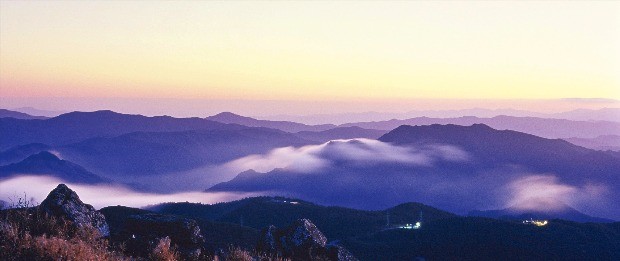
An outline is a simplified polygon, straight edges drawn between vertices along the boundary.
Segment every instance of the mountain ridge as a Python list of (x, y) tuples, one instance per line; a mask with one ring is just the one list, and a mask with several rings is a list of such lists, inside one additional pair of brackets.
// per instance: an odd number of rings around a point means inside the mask
[(0, 118), (8, 118), (23, 119), (27, 120), (32, 119), (46, 119), (49, 117), (40, 116), (36, 116), (21, 112), (5, 109), (0, 109)]
[(469, 116), (454, 118), (441, 118), (419, 117), (400, 120), (394, 119), (386, 121), (362, 122), (357, 122), (338, 125), (342, 127), (353, 126), (357, 126), (368, 129), (391, 130), (402, 125), (409, 125), (414, 126), (419, 125), (444, 124), (450, 124), (468, 126), (475, 124), (484, 124), (499, 130), (512, 130), (527, 133), (546, 138), (570, 138), (575, 137), (590, 138), (602, 135), (616, 134), (620, 132), (620, 122), (602, 121), (591, 122), (587, 121), (575, 121), (563, 119), (552, 119), (533, 117), (497, 116), (490, 118), (486, 118)]
[(55, 155), (47, 151), (43, 151), (36, 154), (30, 155), (25, 159), (17, 163), (13, 163), (5, 166), (0, 166), (0, 178), (9, 178), (18, 175), (42, 175), (56, 177), (67, 182), (73, 182), (87, 184), (93, 184), (110, 182), (108, 180), (100, 177), (90, 172), (81, 166), (71, 162), (59, 158)]
[[(252, 192), (269, 191), (328, 205), (338, 205), (356, 208), (377, 209), (387, 205), (414, 200), (458, 213), (465, 213), (483, 206), (490, 207), (505, 204), (499, 200), (511, 189), (522, 189), (514, 186), (557, 186), (574, 191), (582, 191), (588, 186), (601, 186), (607, 188), (605, 196), (598, 201), (588, 201), (590, 210), (606, 218), (620, 217), (620, 212), (614, 210), (614, 199), (620, 199), (620, 195), (614, 191), (613, 187), (620, 184), (620, 177), (616, 176), (620, 168), (620, 153), (599, 151), (583, 148), (559, 139), (548, 139), (529, 134), (508, 130), (496, 130), (486, 125), (479, 124), (470, 126), (449, 125), (401, 126), (378, 138), (379, 143), (359, 141), (344, 141), (313, 147), (300, 152), (311, 151), (310, 157), (323, 163), (323, 168), (300, 173), (293, 168), (277, 168), (267, 172), (245, 171), (238, 174), (234, 179), (214, 185), (206, 191)], [(354, 160), (364, 155), (364, 151), (376, 147), (379, 153), (386, 146), (395, 146), (390, 151), (404, 153), (403, 156), (387, 156), (388, 162), (381, 161), (381, 153), (366, 159)], [(343, 155), (355, 155), (351, 160)], [(410, 159), (421, 160), (408, 163)]]
[(232, 124), (225, 124), (198, 118), (175, 118), (168, 116), (161, 116), (149, 117), (140, 115), (122, 114), (107, 110), (91, 112), (73, 112), (60, 115), (52, 118), (40, 120), (22, 120), (10, 118), (0, 118), (0, 130), (3, 134), (0, 138), (0, 149), (7, 149), (11, 147), (32, 143), (42, 143), (50, 145), (62, 145), (81, 141), (90, 138), (115, 136), (138, 131), (177, 131), (203, 129), (240, 129), (248, 127)]
[(265, 127), (275, 129), (277, 129), (288, 132), (313, 131), (323, 131), (337, 127), (336, 125), (330, 124), (312, 125), (308, 125), (300, 123), (287, 121), (279, 121), (261, 120), (232, 113), (233, 112), (221, 112), (221, 113), (205, 118), (206, 119), (218, 122), (230, 124), (238, 124), (250, 127)]

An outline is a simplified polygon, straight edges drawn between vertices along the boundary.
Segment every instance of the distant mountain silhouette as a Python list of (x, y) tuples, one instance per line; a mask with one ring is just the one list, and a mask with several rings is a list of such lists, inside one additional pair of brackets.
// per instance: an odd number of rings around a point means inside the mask
[(509, 208), (498, 210), (476, 211), (469, 212), (469, 216), (473, 216), (495, 218), (520, 221), (533, 219), (536, 220), (559, 219), (569, 220), (579, 222), (586, 222), (607, 223), (614, 222), (613, 220), (595, 217), (584, 214), (569, 206), (565, 205), (559, 209), (551, 208), (540, 210), (526, 210), (515, 208)]
[(88, 184), (105, 182), (108, 180), (101, 178), (78, 165), (68, 161), (59, 159), (58, 157), (51, 153), (46, 151), (43, 151), (28, 157), (22, 161), (4, 166), (0, 166), (0, 178), (6, 178), (18, 175), (44, 175), (59, 178), (67, 182), (84, 183)]
[(67, 111), (52, 110), (46, 110), (30, 107), (22, 107), (13, 109), (12, 110), (32, 115), (47, 117), (55, 117), (65, 113), (67, 113)]
[(241, 129), (245, 126), (225, 124), (198, 118), (176, 118), (165, 116), (148, 117), (139, 115), (122, 114), (110, 111), (98, 111), (94, 112), (72, 112), (48, 119), (42, 120), (23, 120), (11, 118), (0, 118), (0, 150), (31, 143), (44, 143), (52, 146), (61, 145), (77, 142), (90, 138), (101, 137), (111, 137), (138, 131), (155, 131), (159, 132), (207, 129)]
[(584, 109), (579, 109), (565, 112), (555, 113), (543, 113), (523, 110), (511, 109), (498, 109), (472, 108), (471, 109), (451, 110), (416, 110), (405, 112), (355, 112), (324, 114), (304, 115), (279, 115), (269, 116), (268, 119), (276, 121), (290, 121), (308, 124), (324, 124), (329, 123), (338, 125), (356, 122), (369, 122), (388, 121), (392, 119), (397, 119), (401, 120), (419, 117), (442, 118), (454, 118), (470, 116), (484, 118), (490, 118), (503, 115), (517, 117), (532, 117), (552, 119), (564, 119), (578, 121), (620, 121), (620, 108)]
[(275, 148), (289, 146), (301, 146), (311, 143), (292, 134), (273, 129), (244, 127), (239, 129), (211, 129), (171, 132), (136, 132), (114, 137), (93, 138), (80, 142), (58, 147), (57, 150), (67, 157), (91, 169), (101, 171), (118, 178), (160, 174), (170, 172), (189, 170), (198, 167), (210, 164), (218, 164), (252, 154), (264, 153)]
[(6, 165), (12, 163), (16, 163), (23, 160), (29, 156), (38, 153), (42, 151), (47, 151), (51, 149), (51, 147), (47, 145), (40, 143), (33, 143), (29, 144), (18, 146), (11, 148), (5, 151), (0, 152), (0, 165)]
[(596, 150), (601, 150), (606, 151), (604, 150), (620, 151), (620, 135), (604, 135), (593, 138), (565, 138), (564, 140), (576, 145)]
[(611, 121), (620, 122), (620, 108), (604, 108), (595, 110), (589, 109), (578, 109), (570, 111), (550, 114), (548, 118), (552, 118), (567, 119), (581, 121)]
[[(269, 191), (277, 195), (288, 195), (323, 204), (344, 206), (363, 209), (378, 209), (408, 201), (418, 201), (457, 213), (466, 213), (474, 209), (487, 208), (502, 203), (497, 199), (505, 197), (507, 186), (515, 181), (532, 176), (543, 175), (555, 177), (559, 183), (580, 188), (590, 183), (608, 187), (604, 202), (594, 202), (588, 208), (599, 216), (620, 218), (620, 194), (612, 188), (620, 186), (620, 153), (591, 150), (571, 144), (563, 140), (552, 140), (514, 131), (500, 131), (481, 124), (469, 126), (447, 125), (401, 126), (378, 138), (383, 142), (401, 147), (400, 151), (407, 150), (413, 151), (408, 157), (431, 159), (438, 153), (444, 153), (451, 157), (456, 147), (468, 154), (467, 160), (455, 161), (438, 158), (426, 165), (416, 165), (394, 162), (343, 161), (339, 145), (328, 143), (320, 149), (325, 152), (317, 154), (330, 163), (327, 167), (307, 173), (299, 173), (289, 169), (276, 169), (264, 174), (250, 170), (242, 173), (230, 181), (214, 185), (207, 191), (235, 191), (252, 192)], [(425, 153), (423, 149), (436, 146), (437, 150)]]
[(271, 118), (305, 123), (310, 124), (331, 123), (341, 125), (345, 125), (349, 123), (362, 122), (372, 122), (389, 121), (393, 119), (401, 120), (419, 117), (442, 118), (452, 118), (469, 116), (478, 117), (493, 117), (503, 115), (519, 117), (533, 117), (552, 118), (548, 114), (512, 109), (496, 109), (472, 108), (471, 109), (451, 110), (414, 110), (406, 112), (354, 112), (327, 114), (303, 115), (305, 116), (291, 115), (280, 115), (269, 117)]
[(575, 137), (590, 138), (602, 135), (607, 135), (620, 133), (620, 122), (600, 121), (593, 122), (589, 121), (574, 121), (563, 119), (552, 119), (532, 117), (497, 116), (490, 118), (483, 118), (468, 116), (456, 118), (434, 118), (422, 117), (399, 120), (394, 119), (386, 121), (349, 123), (341, 125), (341, 127), (352, 126), (357, 126), (362, 128), (371, 129), (391, 130), (402, 125), (412, 125), (453, 124), (465, 126), (469, 126), (473, 124), (484, 124), (499, 130), (512, 130), (527, 133), (546, 138), (566, 138)]
[(47, 119), (47, 117), (39, 116), (35, 116), (20, 112), (16, 111), (9, 110), (5, 109), (0, 109), (0, 118), (6, 118), (25, 119)]
[(309, 125), (288, 121), (280, 121), (260, 120), (249, 117), (242, 116), (229, 112), (223, 112), (216, 115), (205, 118), (207, 119), (223, 123), (236, 124), (253, 127), (262, 127), (280, 130), (296, 134), (295, 135), (304, 139), (319, 142), (324, 142), (335, 139), (368, 138), (376, 139), (386, 132), (385, 130), (364, 129), (356, 126), (346, 127), (338, 127), (332, 124), (313, 125)]
[[(39, 151), (53, 150), (66, 159), (102, 176), (141, 190), (146, 189), (144, 184), (148, 183), (150, 188), (158, 188), (160, 192), (178, 191), (178, 186), (183, 179), (189, 184), (191, 178), (199, 178), (206, 186), (229, 179), (230, 173), (219, 171), (212, 175), (198, 168), (219, 164), (252, 154), (265, 153), (275, 148), (291, 146), (301, 146), (318, 142), (304, 139), (290, 133), (273, 129), (221, 123), (197, 118), (147, 117), (139, 115), (128, 115), (105, 111), (88, 113), (75, 112), (44, 120), (18, 120), (10, 118), (0, 119), (0, 129), (5, 129), (0, 136), (0, 144), (7, 146), (13, 144), (20, 144), (0, 152), (0, 163), (5, 164), (16, 163)], [(162, 185), (154, 180), (147, 180), (138, 177), (157, 175), (160, 180), (170, 179), (162, 175), (174, 175), (184, 171), (184, 176), (177, 175), (175, 179), (177, 183), (167, 183)]]
[(295, 135), (305, 139), (320, 142), (326, 142), (331, 140), (340, 139), (367, 138), (372, 139), (377, 139), (387, 132), (383, 130), (365, 129), (355, 126), (350, 127), (339, 127), (323, 131), (318, 131), (314, 132), (308, 131), (304, 131), (295, 133)]
[(315, 125), (308, 125), (294, 122), (284, 121), (280, 121), (260, 120), (248, 117), (242, 116), (229, 112), (223, 112), (216, 115), (208, 117), (206, 119), (223, 123), (236, 124), (252, 127), (264, 127), (269, 128), (276, 129), (288, 132), (313, 131), (322, 131), (330, 129), (337, 127), (331, 124)]
[(547, 139), (515, 131), (507, 130), (500, 131), (482, 124), (475, 124), (471, 126), (447, 125), (435, 125), (422, 126), (401, 126), (382, 136), (379, 140), (401, 145), (442, 143), (456, 145), (475, 155), (475, 163), (484, 165), (501, 162), (526, 166), (533, 171), (559, 173), (565, 178), (572, 178), (580, 181), (595, 178), (620, 181), (620, 177), (616, 176), (615, 171), (620, 170), (620, 153), (596, 151), (577, 146), (563, 140)]

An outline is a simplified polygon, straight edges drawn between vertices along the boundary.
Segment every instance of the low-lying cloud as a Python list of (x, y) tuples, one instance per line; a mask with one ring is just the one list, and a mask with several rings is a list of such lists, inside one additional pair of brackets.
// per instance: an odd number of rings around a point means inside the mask
[(507, 186), (510, 197), (507, 202), (507, 207), (523, 210), (550, 211), (562, 210), (569, 205), (573, 206), (591, 203), (600, 199), (606, 190), (604, 186), (600, 185), (587, 184), (583, 186), (575, 186), (564, 184), (554, 175), (529, 175), (516, 180), (512, 182)]
[(346, 162), (350, 164), (402, 163), (417, 166), (431, 166), (436, 161), (467, 161), (469, 157), (468, 153), (454, 146), (448, 145), (429, 145), (417, 147), (409, 147), (398, 146), (376, 140), (366, 139), (350, 139), (348, 140), (334, 140), (318, 145), (310, 145), (297, 148), (287, 147), (275, 149), (264, 155), (251, 155), (226, 163), (225, 167), (239, 171), (243, 171), (251, 169), (261, 172), (267, 172), (278, 168), (293, 172), (306, 173), (317, 171), (330, 166), (337, 162)]
[(523, 210), (542, 210), (546, 209), (553, 210), (563, 209), (562, 201), (563, 203), (573, 194), (577, 191), (576, 187), (571, 186), (559, 183), (558, 179), (554, 176), (536, 175), (532, 175), (521, 178), (510, 183), (508, 187), (511, 192), (511, 198), (508, 200), (507, 205), (513, 208)]
[(188, 192), (169, 194), (164, 194), (137, 192), (126, 187), (118, 185), (89, 185), (68, 183), (55, 178), (44, 176), (21, 176), (0, 181), (0, 200), (6, 201), (9, 205), (25, 195), (27, 200), (31, 200), (35, 203), (39, 203), (47, 197), (48, 193), (61, 183), (65, 183), (70, 188), (75, 191), (83, 202), (93, 205), (97, 209), (108, 206), (119, 205), (134, 207), (141, 207), (166, 202), (190, 202), (210, 204), (235, 200), (258, 195), (255, 193), (206, 192)]

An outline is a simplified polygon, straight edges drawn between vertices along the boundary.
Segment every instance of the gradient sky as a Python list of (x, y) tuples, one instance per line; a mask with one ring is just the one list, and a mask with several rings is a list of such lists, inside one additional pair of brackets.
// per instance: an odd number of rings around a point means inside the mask
[(3, 100), (52, 97), (121, 98), (245, 100), (360, 101), (370, 102), (415, 99), (497, 99), (501, 100), (579, 98), (601, 98), (620, 99), (620, 1), (584, 2), (529, 1), (523, 2), (450, 2), (446, 1), (384, 2), (320, 2), (282, 1), (257, 2), (173, 1), (0, 1), (0, 96)]

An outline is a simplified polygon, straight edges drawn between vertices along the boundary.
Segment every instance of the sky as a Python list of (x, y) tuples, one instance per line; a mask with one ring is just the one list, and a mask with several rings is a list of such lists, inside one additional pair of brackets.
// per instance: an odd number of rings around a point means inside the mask
[[(236, 111), (258, 114), (299, 113), (325, 113), (341, 111), (381, 110), (390, 111), (412, 109), (413, 103), (425, 108), (506, 107), (539, 110), (563, 110), (585, 106), (620, 107), (616, 101), (610, 104), (574, 102), (567, 106), (565, 98), (600, 98), (620, 101), (620, 2), (612, 1), (523, 1), (400, 1), (394, 2), (298, 1), (8, 1), (0, 0), (0, 101), (7, 107), (31, 106), (58, 110), (118, 108), (133, 112), (167, 111), (171, 114), (187, 114), (189, 110)], [(152, 103), (162, 103), (165, 109), (155, 110)]]

